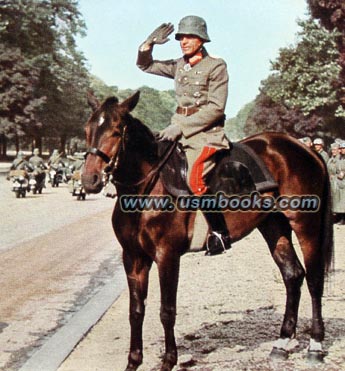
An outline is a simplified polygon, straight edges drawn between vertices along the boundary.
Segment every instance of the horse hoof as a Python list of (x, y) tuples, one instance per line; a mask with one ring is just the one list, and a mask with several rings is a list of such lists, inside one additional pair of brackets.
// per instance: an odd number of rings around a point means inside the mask
[(274, 347), (273, 348), (270, 354), (270, 358), (278, 360), (284, 360), (288, 359), (289, 354), (288, 353), (285, 349)]
[(308, 351), (307, 357), (308, 361), (308, 362), (313, 363), (322, 363), (324, 360), (325, 355), (326, 357), (326, 353), (322, 351)]

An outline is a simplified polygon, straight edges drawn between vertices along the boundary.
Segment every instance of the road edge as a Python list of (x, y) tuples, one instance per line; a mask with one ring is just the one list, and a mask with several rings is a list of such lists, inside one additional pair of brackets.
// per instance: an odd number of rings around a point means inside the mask
[(56, 371), (59, 367), (84, 337), (101, 319), (114, 302), (116, 301), (126, 287), (123, 266), (116, 268), (114, 277), (94, 296), (63, 326), (34, 353), (18, 371)]

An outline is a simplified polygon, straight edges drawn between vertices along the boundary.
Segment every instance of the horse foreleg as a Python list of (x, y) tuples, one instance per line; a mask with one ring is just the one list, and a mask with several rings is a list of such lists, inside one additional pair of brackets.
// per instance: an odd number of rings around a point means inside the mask
[(269, 246), (273, 258), (280, 270), (286, 289), (286, 299), (285, 312), (280, 334), (280, 338), (276, 343), (271, 353), (271, 356), (277, 356), (281, 358), (286, 358), (288, 354), (287, 348), (290, 340), (295, 336), (301, 292), (301, 288), (305, 273), (303, 267), (300, 262), (293, 247), (291, 239), (291, 228), (286, 218), (281, 214), (269, 215), (267, 219), (260, 225), (259, 229)]
[(161, 301), (160, 318), (164, 329), (165, 337), (165, 353), (161, 369), (161, 371), (171, 371), (177, 362), (177, 350), (174, 332), (175, 321), (176, 317), (176, 301), (178, 281), (180, 260), (179, 256), (169, 257), (166, 254), (163, 259), (157, 263), (158, 265), (161, 295)]
[(153, 261), (145, 255), (139, 255), (130, 254), (124, 251), (123, 256), (124, 265), (127, 277), (130, 299), (129, 317), (131, 330), (130, 341), (130, 349), (128, 357), (128, 364), (125, 371), (135, 371), (143, 361), (143, 351), (142, 330), (145, 313), (145, 301), (147, 297), (148, 287), (148, 278), (150, 269)]

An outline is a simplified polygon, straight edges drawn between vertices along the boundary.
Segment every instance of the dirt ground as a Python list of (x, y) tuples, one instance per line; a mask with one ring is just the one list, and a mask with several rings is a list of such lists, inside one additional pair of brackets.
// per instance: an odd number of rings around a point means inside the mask
[[(236, 243), (230, 251), (220, 256), (205, 257), (203, 253), (189, 253), (182, 258), (181, 263), (176, 326), (175, 328), (179, 355), (179, 362), (173, 371), (277, 370), (281, 371), (310, 370), (336, 371), (345, 370), (345, 245), (345, 226), (335, 226), (335, 272), (326, 284), (323, 308), (326, 330), (324, 348), (329, 352), (323, 364), (311, 365), (305, 358), (308, 345), (311, 313), (310, 297), (305, 282), (303, 287), (296, 340), (293, 345), (289, 359), (285, 361), (273, 361), (268, 357), (273, 343), (278, 337), (283, 315), (285, 300), (285, 293), (280, 274), (271, 257), (264, 241), (257, 230), (241, 241)], [(127, 289), (120, 298), (90, 332), (57, 371), (120, 371), (125, 369), (129, 344), (128, 301)], [(151, 371), (160, 369), (160, 361), (164, 347), (163, 331), (159, 319), (159, 289), (156, 270), (153, 266), (151, 277), (144, 328), (144, 362), (139, 371)]]

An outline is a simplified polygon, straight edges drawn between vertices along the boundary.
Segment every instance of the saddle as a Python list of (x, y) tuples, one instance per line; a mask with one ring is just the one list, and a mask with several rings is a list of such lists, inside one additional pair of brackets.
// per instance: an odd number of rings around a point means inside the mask
[[(249, 194), (254, 191), (263, 192), (276, 190), (278, 186), (273, 177), (262, 160), (251, 148), (244, 144), (240, 143), (231, 143), (231, 150), (221, 150), (216, 153), (216, 166), (208, 175), (205, 180), (210, 191), (213, 195), (220, 191), (227, 195), (238, 194)], [(187, 184), (187, 169), (188, 167), (185, 153), (180, 143), (178, 143), (175, 149), (167, 160), (160, 173), (160, 179), (170, 194), (175, 197), (192, 195)], [(161, 140), (158, 144), (158, 153), (161, 157), (166, 151), (171, 142)]]

